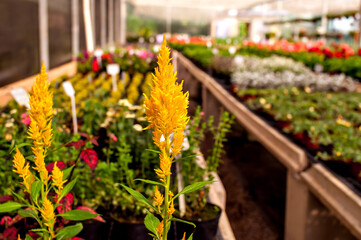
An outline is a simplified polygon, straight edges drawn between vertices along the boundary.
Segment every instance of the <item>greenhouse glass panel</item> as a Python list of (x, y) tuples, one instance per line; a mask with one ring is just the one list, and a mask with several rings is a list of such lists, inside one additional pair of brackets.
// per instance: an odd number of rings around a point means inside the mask
[(5, 85), (34, 74), (39, 71), (40, 67), (39, 54), (39, 33), (38, 10), (38, 0), (0, 0), (0, 21), (1, 19), (0, 33), (0, 87)]
[(49, 41), (50, 67), (52, 68), (58, 66), (71, 60), (72, 55), (71, 44), (71, 0), (49, 0), (48, 3)]

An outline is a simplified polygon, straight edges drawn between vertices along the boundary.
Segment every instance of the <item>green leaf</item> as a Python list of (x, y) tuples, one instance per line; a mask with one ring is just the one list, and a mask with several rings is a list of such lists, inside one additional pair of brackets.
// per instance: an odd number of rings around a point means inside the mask
[(82, 221), (90, 219), (92, 219), (98, 216), (98, 214), (94, 214), (88, 211), (80, 210), (73, 210), (66, 212), (58, 215), (62, 217), (65, 219), (73, 221)]
[(17, 198), (23, 202), (26, 202), (24, 198), (18, 194), (13, 191), (11, 191), (12, 195), (13, 195)]
[(77, 178), (67, 184), (64, 188), (61, 194), (59, 199), (61, 199), (65, 196), (71, 191), (75, 184), (77, 180)]
[(0, 204), (0, 213), (5, 213), (14, 211), (24, 206), (25, 205), (16, 202), (10, 201), (9, 202), (5, 202), (7, 203)]
[(59, 231), (55, 236), (57, 240), (59, 240), (71, 238), (75, 236), (81, 232), (83, 228), (83, 225), (81, 223), (77, 223), (77, 224), (70, 226), (68, 226)]
[(147, 151), (153, 152), (159, 154), (162, 152), (156, 150), (150, 149), (144, 149)]
[(136, 199), (147, 206), (151, 208), (155, 211), (158, 212), (157, 208), (152, 205), (149, 201), (148, 199), (147, 199), (140, 193), (122, 184), (120, 185), (123, 186), (128, 192), (129, 193)]
[(194, 223), (184, 220), (172, 217), (171, 220), (171, 221), (175, 221), (185, 223), (191, 225), (195, 228), (196, 228), (196, 225)]
[(160, 223), (159, 219), (154, 216), (153, 214), (148, 211), (146, 216), (144, 220), (145, 227), (159, 238), (157, 231), (158, 226)]
[(203, 187), (208, 184), (215, 182), (216, 181), (204, 181), (200, 182), (197, 182), (193, 184), (187, 186), (180, 192), (174, 197), (174, 199), (178, 197), (179, 195), (184, 194), (190, 193), (199, 189)]
[(18, 214), (21, 216), (26, 218), (27, 217), (33, 218), (37, 220), (40, 224), (40, 220), (38, 216), (37, 212), (33, 211), (35, 210), (30, 209), (24, 210), (22, 209), (18, 211)]
[(66, 180), (69, 176), (71, 172), (74, 167), (75, 166), (72, 166), (68, 168), (63, 171), (63, 180)]
[(37, 202), (38, 197), (39, 197), (42, 186), (42, 182), (38, 180), (34, 182), (33, 183), (31, 186), (31, 196), (34, 201)]
[(11, 149), (10, 154), (15, 150), (19, 148), (21, 148), (25, 146), (31, 146), (31, 144), (29, 143), (22, 143), (20, 144), (15, 146)]
[(28, 235), (26, 235), (25, 240), (33, 240), (33, 238)]
[(48, 232), (48, 230), (40, 228), (35, 228), (37, 229), (32, 229), (29, 231), (38, 232)]
[(193, 232), (188, 239), (186, 240), (193, 240)]
[(140, 181), (151, 184), (163, 186), (165, 185), (160, 182), (152, 181), (153, 180), (140, 179), (136, 179), (133, 181)]

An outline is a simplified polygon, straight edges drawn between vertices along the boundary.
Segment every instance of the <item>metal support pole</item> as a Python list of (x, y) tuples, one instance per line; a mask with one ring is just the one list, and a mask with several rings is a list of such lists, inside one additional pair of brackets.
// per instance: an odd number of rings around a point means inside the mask
[(96, 29), (95, 18), (96, 20), (95, 15), (95, 0), (90, 0), (90, 4), (91, 16), (92, 28), (93, 36), (94, 46), (96, 46)]
[(79, 0), (72, 0), (72, 46), (73, 58), (77, 57), (77, 56), (79, 53)]
[(170, 2), (167, 7), (167, 12), (166, 27), (166, 32), (170, 34), (171, 34), (171, 30), (172, 18), (172, 9), (171, 2)]
[(106, 44), (106, 0), (100, 0), (100, 23), (101, 45), (102, 48), (105, 48)]
[(114, 20), (115, 36), (115, 41), (117, 44), (120, 40), (120, 8), (120, 0), (114, 0), (114, 16), (115, 22)]
[(321, 23), (322, 29), (322, 33), (321, 33), (323, 36), (324, 41), (326, 41), (326, 37), (325, 36), (327, 32), (327, 26), (328, 18), (327, 20), (328, 4), (328, 0), (323, 0), (323, 7)]
[(49, 43), (48, 22), (48, 7), (47, 0), (39, 0), (38, 10), (39, 12), (39, 33), (40, 53), (40, 67), (42, 63), (42, 61), (44, 61), (45, 67), (48, 72), (50, 64), (49, 61)]
[(91, 17), (90, 10), (90, 0), (83, 0), (83, 12), (85, 28), (86, 42), (87, 47), (87, 51), (93, 51), (94, 49), (94, 43), (92, 29)]
[(108, 41), (109, 46), (113, 46), (114, 44), (114, 0), (109, 0), (108, 11), (108, 26), (109, 30)]
[(127, 15), (126, 2), (125, 0), (120, 0), (120, 44), (125, 44), (126, 42), (126, 19)]
[(360, 1), (359, 6), (360, 4), (359, 11), (359, 47), (361, 47), (361, 0)]

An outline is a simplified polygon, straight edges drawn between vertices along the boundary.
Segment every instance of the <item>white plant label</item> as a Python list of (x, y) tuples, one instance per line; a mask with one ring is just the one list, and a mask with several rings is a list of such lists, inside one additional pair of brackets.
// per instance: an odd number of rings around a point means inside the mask
[(72, 116), (73, 124), (74, 134), (78, 133), (78, 129), (77, 120), (76, 112), (75, 95), (75, 91), (71, 83), (72, 82), (66, 81), (62, 83), (63, 88), (66, 94), (70, 97), (71, 101), (72, 109)]
[(121, 76), (123, 85), (127, 84), (126, 83), (126, 76), (124, 71), (122, 71)]
[(119, 64), (108, 64), (107, 67), (107, 73), (112, 76), (113, 92), (117, 91), (117, 81), (116, 77), (119, 73), (120, 72), (120, 68)]
[(29, 109), (30, 109), (29, 100), (29, 96), (27, 92), (24, 88), (14, 88), (13, 90), (12, 88), (10, 92), (11, 94), (15, 100), (19, 105), (27, 107)]
[(70, 97), (75, 95), (75, 91), (71, 83), (72, 82), (66, 81), (62, 83), (63, 88), (66, 94)]
[(208, 48), (212, 47), (212, 42), (211, 41), (207, 41), (206, 45)]
[(100, 67), (101, 63), (101, 57), (103, 54), (103, 50), (99, 49), (96, 49), (94, 52), (94, 56), (95, 56)]
[(314, 71), (317, 73), (321, 73), (323, 70), (323, 66), (320, 64), (316, 64), (314, 68)]
[(90, 73), (88, 76), (88, 82), (91, 83), (93, 79), (92, 75)]
[(235, 54), (236, 52), (236, 48), (232, 46), (231, 48), (230, 46), (228, 50), (231, 55)]
[(212, 51), (213, 54), (216, 55), (218, 54), (219, 50), (217, 48), (213, 48)]

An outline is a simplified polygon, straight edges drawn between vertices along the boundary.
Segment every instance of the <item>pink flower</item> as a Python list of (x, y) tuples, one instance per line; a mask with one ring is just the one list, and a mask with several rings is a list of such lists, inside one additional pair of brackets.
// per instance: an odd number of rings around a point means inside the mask
[[(91, 212), (89, 213), (97, 214), (94, 210), (88, 207), (84, 206), (81, 206), (77, 207), (77, 210), (81, 210)], [(105, 220), (101, 217), (98, 215), (97, 217), (93, 218), (93, 219), (101, 222), (105, 222)]]
[(110, 137), (114, 142), (118, 141), (118, 139), (114, 134), (110, 133), (109, 135), (108, 133), (108, 137)]
[[(53, 162), (51, 163), (46, 166), (47, 171), (50, 173), (53, 171), (54, 166), (55, 162)], [(64, 162), (60, 161), (57, 162), (57, 166), (61, 171), (65, 166)]]
[(5, 216), (1, 219), (0, 224), (1, 225), (7, 224), (5, 225), (7, 225), (11, 222), (12, 218), (9, 216)]
[(24, 113), (21, 115), (21, 119), (22, 123), (23, 123), (28, 126), (30, 125), (31, 121), (31, 119), (28, 113)]
[(72, 209), (72, 205), (74, 200), (74, 197), (72, 193), (68, 193), (65, 197), (60, 200), (60, 204), (57, 208), (57, 209), (59, 213), (59, 214), (70, 211)]

